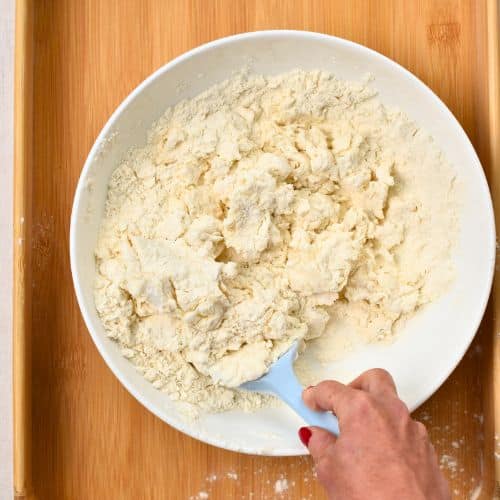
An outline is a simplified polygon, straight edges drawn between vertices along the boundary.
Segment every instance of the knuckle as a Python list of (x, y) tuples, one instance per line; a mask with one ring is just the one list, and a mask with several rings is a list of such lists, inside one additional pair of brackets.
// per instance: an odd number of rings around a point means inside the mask
[(421, 437), (423, 438), (427, 438), (428, 436), (428, 434), (426, 426), (422, 423), (418, 421), (416, 421), (414, 422), (416, 434)]
[(382, 368), (373, 368), (367, 372), (367, 375), (376, 380), (382, 382), (389, 382), (393, 385), (393, 379), (389, 372), (386, 370)]
[(389, 408), (390, 410), (396, 417), (401, 418), (409, 417), (410, 416), (408, 408), (405, 403), (401, 400), (396, 398), (389, 403)]
[(331, 406), (333, 405), (335, 397), (338, 391), (336, 391), (337, 387), (336, 383), (332, 381), (323, 381), (315, 387), (315, 395), (321, 395), (323, 399), (327, 400)]
[(370, 412), (374, 406), (374, 401), (371, 395), (366, 392), (362, 391), (357, 391), (353, 397), (352, 403), (352, 407), (354, 411), (362, 413)]

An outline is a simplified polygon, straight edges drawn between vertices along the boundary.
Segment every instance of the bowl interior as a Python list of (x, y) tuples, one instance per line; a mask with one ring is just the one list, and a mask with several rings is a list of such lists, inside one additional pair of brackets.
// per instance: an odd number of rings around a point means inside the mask
[(391, 345), (370, 345), (327, 367), (325, 374), (346, 382), (370, 367), (385, 367), (394, 376), (401, 396), (413, 410), (438, 388), (460, 360), (476, 332), (488, 298), (493, 270), (495, 241), (491, 201), (482, 168), (466, 135), (451, 113), (430, 90), (411, 74), (390, 60), (364, 47), (329, 36), (300, 32), (262, 32), (235, 36), (205, 45), (178, 58), (158, 71), (139, 86), (117, 109), (99, 136), (88, 158), (76, 192), (71, 224), (71, 262), (77, 297), (87, 326), (99, 350), (114, 373), (133, 395), (160, 418), (186, 433), (215, 445), (242, 452), (275, 455), (290, 455), (306, 453), (295, 434), (302, 421), (286, 408), (263, 409), (251, 415), (238, 411), (204, 417), (194, 422), (187, 421), (178, 413), (165, 394), (153, 389), (120, 354), (116, 345), (106, 337), (93, 302), (93, 282), (95, 273), (94, 252), (110, 175), (129, 148), (144, 145), (148, 128), (167, 108), (182, 99), (192, 97), (214, 84), (230, 77), (235, 71), (245, 67), (256, 73), (275, 74), (295, 69), (325, 69), (344, 79), (360, 80), (367, 72), (375, 77), (373, 84), (384, 103), (398, 107), (431, 133), (455, 169), (463, 188), (463, 197), (460, 218), (461, 231), (454, 256), (457, 277), (449, 292), (438, 301), (427, 307), (410, 320), (397, 340)]

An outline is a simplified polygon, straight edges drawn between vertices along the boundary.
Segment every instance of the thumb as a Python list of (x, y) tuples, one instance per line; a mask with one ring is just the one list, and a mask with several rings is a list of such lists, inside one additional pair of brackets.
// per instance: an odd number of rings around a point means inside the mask
[(321, 457), (332, 454), (337, 438), (331, 433), (326, 430), (319, 427), (303, 427), (299, 429), (299, 436), (304, 445), (306, 446), (315, 462)]

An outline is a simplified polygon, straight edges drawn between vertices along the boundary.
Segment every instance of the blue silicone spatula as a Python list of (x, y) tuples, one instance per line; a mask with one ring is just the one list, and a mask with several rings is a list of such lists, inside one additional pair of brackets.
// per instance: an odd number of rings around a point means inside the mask
[(309, 409), (304, 403), (302, 399), (302, 394), (303, 388), (296, 377), (293, 368), (293, 363), (297, 356), (298, 342), (295, 342), (286, 353), (281, 356), (271, 367), (267, 373), (258, 379), (244, 383), (240, 387), (243, 389), (254, 392), (270, 393), (280, 398), (290, 406), (308, 425), (320, 427), (329, 431), (338, 437), (339, 431), (338, 419), (332, 413), (326, 412), (319, 412)]

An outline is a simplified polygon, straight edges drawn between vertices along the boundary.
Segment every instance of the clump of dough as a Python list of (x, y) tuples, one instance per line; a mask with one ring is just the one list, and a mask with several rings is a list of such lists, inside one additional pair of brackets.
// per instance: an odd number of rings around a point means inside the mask
[[(152, 131), (147, 146), (130, 154), (111, 176), (105, 214), (96, 251), (95, 304), (109, 336), (119, 342), (124, 353), (155, 386), (175, 398), (215, 411), (236, 407), (250, 408), (262, 403), (262, 397), (232, 389), (244, 382), (259, 377), (295, 341), (321, 336), (334, 310), (350, 318), (372, 340), (390, 336), (396, 322), (439, 295), (451, 276), (450, 251), (453, 222), (453, 173), (430, 138), (400, 112), (385, 108), (368, 86), (341, 81), (324, 71), (296, 72), (272, 77), (240, 75), (168, 110)], [(448, 236), (438, 232), (439, 226), (449, 228)]]

